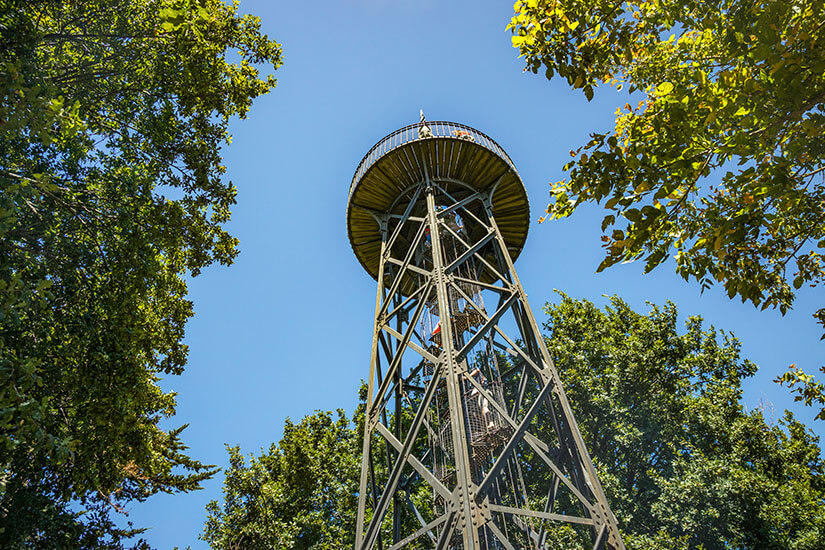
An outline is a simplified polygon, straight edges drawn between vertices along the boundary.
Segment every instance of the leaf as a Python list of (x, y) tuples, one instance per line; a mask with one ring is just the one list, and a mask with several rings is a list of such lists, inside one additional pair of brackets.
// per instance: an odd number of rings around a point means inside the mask
[(625, 209), (622, 213), (627, 219), (633, 222), (638, 222), (641, 218), (641, 213), (638, 209), (632, 208), (630, 209)]
[(615, 216), (613, 215), (607, 215), (609, 216), (605, 216), (602, 222), (601, 227), (601, 231), (605, 231), (607, 227), (615, 222)]
[(658, 265), (662, 262), (665, 257), (666, 253), (665, 249), (658, 249), (648, 257), (644, 270), (645, 273), (649, 273)]
[(724, 232), (716, 237), (713, 248), (715, 252), (718, 252), (724, 243), (725, 236)]
[(661, 96), (665, 96), (669, 94), (673, 91), (674, 87), (673, 83), (668, 82), (664, 82), (658, 85), (656, 89), (657, 95)]

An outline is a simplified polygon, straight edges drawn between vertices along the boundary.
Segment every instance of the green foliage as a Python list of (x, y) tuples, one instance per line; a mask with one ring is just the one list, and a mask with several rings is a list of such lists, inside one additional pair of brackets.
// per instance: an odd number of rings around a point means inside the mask
[[(719, 281), (729, 295), (763, 308), (778, 308), (784, 314), (794, 303), (795, 291), (806, 285), (820, 287), (825, 275), (825, 213), (825, 73), (823, 3), (806, 1), (720, 0), (699, 3), (685, 0), (582, 1), (578, 0), (518, 0), (511, 25), (513, 41), (533, 73), (543, 67), (548, 78), (558, 75), (591, 99), (599, 82), (638, 93), (642, 101), (617, 109), (614, 131), (592, 134), (590, 141), (570, 153), (574, 158), (565, 166), (570, 178), (552, 184), (549, 218), (569, 217), (581, 204), (597, 202), (607, 210), (602, 223), (605, 257), (598, 270), (622, 262), (642, 260), (648, 273), (674, 254), (676, 271), (686, 280), (694, 279), (704, 289)], [(825, 327), (825, 308), (819, 308), (813, 315)]]
[[(777, 425), (765, 420), (762, 411), (745, 411), (740, 404), (742, 381), (757, 370), (754, 364), (739, 357), (739, 344), (731, 335), (703, 329), (701, 319), (689, 318), (684, 334), (679, 334), (676, 309), (671, 303), (641, 316), (617, 298), (603, 311), (588, 302), (563, 298), (558, 305), (548, 305), (548, 346), (554, 356), (579, 424), (630, 550), (726, 550), (731, 548), (818, 549), (825, 534), (825, 469), (817, 439), (787, 412)], [(203, 538), (214, 548), (343, 548), (351, 544), (354, 534), (363, 413), (360, 408), (351, 428), (340, 411), (336, 422), (329, 413), (315, 413), (296, 426), (288, 421), (281, 443), (245, 465), (237, 448), (230, 448), (231, 467), (225, 480), (223, 505), (212, 501)], [(566, 525), (552, 528), (548, 547), (562, 549), (583, 548), (578, 532)], [(383, 449), (377, 449), (375, 464), (380, 469)], [(428, 505), (414, 494), (413, 499), (421, 509)]]
[(740, 358), (738, 341), (728, 334), (702, 328), (701, 318), (688, 318), (684, 335), (677, 332), (677, 309), (671, 304), (653, 308), (647, 317), (634, 312), (617, 297), (606, 310), (564, 296), (560, 304), (547, 307), (549, 337), (548, 344), (606, 492), (630, 548), (695, 548), (716, 549), (741, 548), (818, 548), (825, 535), (825, 469), (817, 438), (787, 412), (776, 426), (766, 421), (761, 410), (745, 411), (740, 404), (742, 380), (754, 374), (756, 366)]
[[(801, 401), (808, 406), (812, 406), (814, 403), (821, 408), (816, 418), (821, 420), (825, 420), (825, 385), (821, 381), (817, 381), (812, 375), (806, 373), (794, 364), (792, 364), (785, 373), (776, 379), (775, 381), (792, 389), (792, 393), (796, 394), (794, 397), (795, 401)], [(825, 367), (821, 367), (820, 370), (825, 375)]]
[[(174, 414), (175, 396), (159, 389), (159, 375), (181, 373), (188, 350), (182, 342), (185, 322), (193, 314), (183, 278), (216, 261), (228, 265), (236, 254), (236, 240), (223, 229), (235, 196), (234, 186), (223, 181), (220, 148), (230, 140), (226, 129), (231, 116), (245, 116), (253, 98), (275, 86), (273, 77), (259, 78), (255, 63), (280, 64), (280, 47), (260, 33), (259, 21), (217, 0), (131, 0), (109, 1), (11, 0), (0, 8), (0, 386), (0, 546), (7, 548), (62, 546), (66, 540), (82, 547), (118, 547), (130, 531), (117, 529), (107, 515), (131, 500), (142, 500), (155, 493), (193, 490), (215, 471), (186, 455), (179, 430), (160, 430), (159, 421)], [(239, 51), (240, 63), (227, 63), (226, 54)]]
[(287, 419), (282, 440), (258, 458), (251, 457), (247, 466), (238, 447), (229, 447), (230, 463), (224, 483), (224, 505), (212, 500), (207, 507), (208, 517), (202, 539), (217, 549), (261, 549), (280, 548), (337, 550), (349, 546), (354, 538), (355, 515), (360, 467), (360, 447), (356, 430), (351, 427), (343, 412), (339, 410), (337, 420), (329, 413), (320, 412), (304, 418), (297, 426)]

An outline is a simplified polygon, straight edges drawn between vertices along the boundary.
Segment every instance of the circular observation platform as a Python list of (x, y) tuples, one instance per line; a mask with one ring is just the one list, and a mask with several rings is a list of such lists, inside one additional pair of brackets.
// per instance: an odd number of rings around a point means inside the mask
[[(493, 215), (504, 239), (511, 257), (515, 261), (524, 246), (529, 226), (529, 205), (525, 188), (512, 161), (503, 149), (491, 138), (478, 130), (458, 123), (442, 121), (427, 121), (406, 126), (391, 133), (376, 143), (360, 162), (351, 183), (347, 208), (347, 223), (348, 235), (354, 252), (360, 263), (373, 278), (377, 279), (382, 241), (381, 230), (375, 216), (386, 213), (400, 215), (404, 213), (415, 189), (427, 178), (450, 189), (450, 195), (460, 200), (476, 191), (495, 189), (492, 198)], [(420, 137), (419, 130), (424, 124), (430, 128), (432, 136)], [(409, 246), (407, 239), (397, 239), (395, 247)], [(478, 217), (484, 217), (480, 207), (476, 206)]]

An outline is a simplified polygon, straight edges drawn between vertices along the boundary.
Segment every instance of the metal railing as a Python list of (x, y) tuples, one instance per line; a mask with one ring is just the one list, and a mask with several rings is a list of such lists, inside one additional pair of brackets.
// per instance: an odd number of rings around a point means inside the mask
[[(362, 159), (353, 177), (349, 192), (351, 196), (356, 185), (371, 166), (389, 152), (405, 144), (419, 140), (448, 137), (471, 141), (486, 148), (505, 160), (513, 171), (517, 172), (513, 162), (500, 145), (487, 135), (471, 127), (457, 123), (445, 121), (428, 121), (412, 124), (398, 129), (377, 142)], [(430, 128), (431, 135), (421, 136), (419, 130), (425, 125)]]

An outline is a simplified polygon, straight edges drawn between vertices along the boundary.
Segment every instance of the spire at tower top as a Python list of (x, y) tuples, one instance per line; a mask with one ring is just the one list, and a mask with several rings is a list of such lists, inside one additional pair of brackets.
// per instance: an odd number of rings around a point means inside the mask
[(425, 116), (422, 110), (420, 108), (420, 120), (421, 124), (418, 131), (419, 138), (424, 139), (422, 138), (427, 138), (434, 137), (433, 133), (429, 126), (427, 125)]

